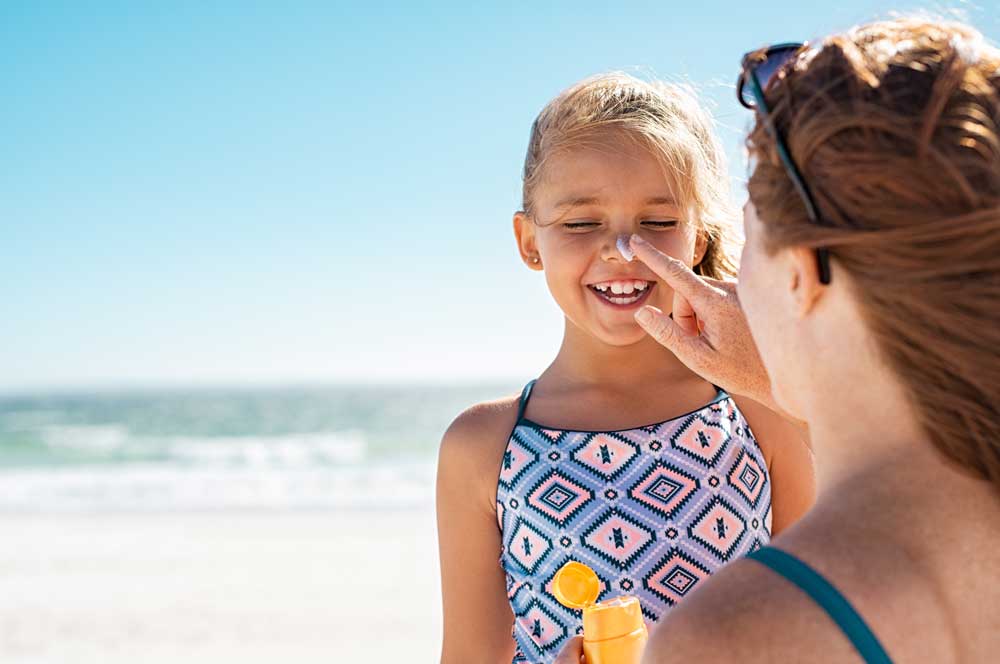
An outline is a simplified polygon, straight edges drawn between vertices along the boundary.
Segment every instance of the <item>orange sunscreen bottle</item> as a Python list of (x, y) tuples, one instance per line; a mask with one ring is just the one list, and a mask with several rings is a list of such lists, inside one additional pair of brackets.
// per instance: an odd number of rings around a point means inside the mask
[(583, 610), (584, 650), (587, 664), (639, 664), (648, 636), (638, 599), (630, 595), (596, 604), (602, 584), (594, 571), (582, 563), (570, 560), (557, 572), (552, 581), (552, 592), (560, 603), (567, 607)]

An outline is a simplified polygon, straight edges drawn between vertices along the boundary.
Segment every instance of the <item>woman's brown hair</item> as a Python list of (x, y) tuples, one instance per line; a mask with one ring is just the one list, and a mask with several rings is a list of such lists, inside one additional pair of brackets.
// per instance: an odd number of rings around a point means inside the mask
[(900, 19), (861, 26), (825, 40), (804, 53), (766, 90), (772, 118), (817, 202), (821, 224), (812, 224), (779, 159), (774, 142), (760, 118), (746, 142), (755, 166), (749, 181), (749, 194), (764, 227), (764, 242), (770, 252), (788, 246), (828, 247), (835, 272), (848, 273), (864, 317), (884, 358), (908, 391), (923, 428), (940, 453), (1000, 488), (1000, 50), (987, 44), (979, 32), (963, 24)]

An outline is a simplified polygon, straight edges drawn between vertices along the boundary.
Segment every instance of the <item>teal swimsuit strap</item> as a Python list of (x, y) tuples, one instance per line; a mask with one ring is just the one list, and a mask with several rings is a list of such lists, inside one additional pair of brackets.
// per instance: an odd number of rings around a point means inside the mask
[(538, 379), (532, 379), (524, 388), (520, 397), (519, 408), (517, 416), (517, 421), (520, 422), (523, 417), (533, 388)]
[(872, 664), (891, 664), (891, 660), (877, 638), (854, 608), (842, 594), (821, 575), (796, 557), (773, 547), (764, 547), (746, 556), (766, 566), (798, 587), (812, 598), (832, 619), (852, 643), (865, 662)]

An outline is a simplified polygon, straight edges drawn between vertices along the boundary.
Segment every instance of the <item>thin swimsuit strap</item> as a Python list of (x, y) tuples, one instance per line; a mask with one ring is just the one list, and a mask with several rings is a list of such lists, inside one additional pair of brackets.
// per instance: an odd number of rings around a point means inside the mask
[(810, 596), (813, 601), (823, 609), (851, 642), (864, 661), (870, 664), (891, 664), (891, 660), (877, 638), (859, 614), (844, 596), (820, 574), (793, 555), (772, 547), (764, 547), (745, 556), (764, 565), (796, 586)]
[(523, 417), (533, 388), (538, 379), (532, 379), (524, 388), (520, 397), (519, 408), (517, 416), (517, 421), (520, 422)]

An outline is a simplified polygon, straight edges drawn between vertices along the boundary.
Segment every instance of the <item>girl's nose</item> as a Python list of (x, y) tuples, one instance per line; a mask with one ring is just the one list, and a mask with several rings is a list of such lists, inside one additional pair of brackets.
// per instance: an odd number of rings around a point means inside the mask
[(630, 244), (631, 234), (627, 233), (622, 233), (617, 236), (616, 247), (619, 253), (627, 262), (631, 262), (634, 260), (635, 256)]
[(622, 256), (617, 247), (617, 239), (620, 234), (608, 234), (608, 236), (602, 240), (600, 255), (601, 261), (614, 261), (623, 262)]
[(632, 262), (634, 255), (629, 245), (630, 233), (616, 233), (614, 234), (609, 234), (601, 248), (601, 259), (607, 261), (612, 260), (622, 262)]

